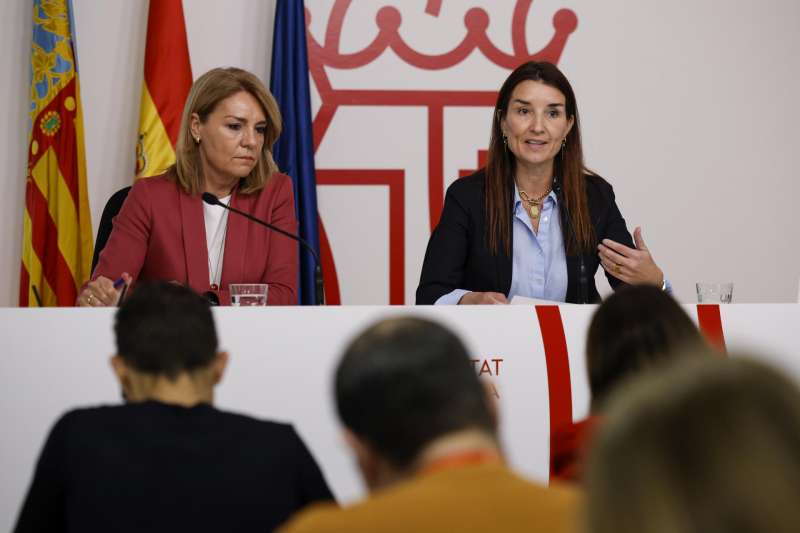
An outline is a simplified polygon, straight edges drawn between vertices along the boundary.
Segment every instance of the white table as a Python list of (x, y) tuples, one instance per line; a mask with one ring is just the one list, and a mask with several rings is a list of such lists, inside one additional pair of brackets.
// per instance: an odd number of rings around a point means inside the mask
[[(502, 439), (509, 461), (527, 477), (547, 482), (550, 416), (582, 418), (588, 411), (589, 399), (584, 360), (585, 333), (595, 306), (564, 305), (531, 307), (381, 307), (377, 306), (264, 308), (217, 308), (215, 314), (222, 348), (232, 354), (228, 371), (217, 391), (216, 406), (261, 417), (293, 422), (314, 453), (339, 501), (348, 502), (364, 494), (354, 463), (341, 440), (331, 392), (331, 374), (344, 346), (360, 329), (382, 317), (412, 314), (432, 318), (450, 326), (464, 338), (474, 358), (477, 371), (494, 386), (499, 397)], [(0, 418), (3, 428), (0, 461), (0, 530), (11, 529), (47, 432), (59, 415), (73, 407), (120, 402), (119, 390), (107, 362), (114, 349), (112, 330), (114, 309), (27, 309), (3, 308), (0, 313), (5, 348), (0, 362)], [(728, 349), (758, 348), (757, 357), (768, 360), (800, 381), (800, 360), (794, 335), (800, 324), (800, 304), (735, 304), (721, 307), (720, 316)], [(685, 310), (696, 320), (698, 306), (688, 305)], [(712, 319), (718, 309), (710, 307)], [(559, 340), (561, 323), (565, 335)]]

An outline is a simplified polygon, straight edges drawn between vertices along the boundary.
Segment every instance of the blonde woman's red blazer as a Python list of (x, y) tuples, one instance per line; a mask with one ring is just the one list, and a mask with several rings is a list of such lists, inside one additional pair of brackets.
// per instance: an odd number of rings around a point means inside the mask
[[(133, 186), (119, 213), (113, 220), (113, 230), (92, 275), (92, 280), (102, 275), (114, 281), (127, 271), (134, 279), (134, 283), (147, 280), (177, 281), (201, 293), (211, 291), (202, 198), (184, 193), (175, 183), (161, 176), (137, 180)], [(268, 305), (297, 305), (298, 247), (295, 241), (252, 222), (234, 213), (229, 213), (228, 217), (220, 288), (217, 292), (222, 305), (230, 302), (228, 286), (233, 283), (268, 283)], [(237, 187), (233, 192), (230, 205), (292, 233), (297, 231), (292, 182), (288, 176), (275, 173), (260, 192), (249, 195), (240, 194)]]

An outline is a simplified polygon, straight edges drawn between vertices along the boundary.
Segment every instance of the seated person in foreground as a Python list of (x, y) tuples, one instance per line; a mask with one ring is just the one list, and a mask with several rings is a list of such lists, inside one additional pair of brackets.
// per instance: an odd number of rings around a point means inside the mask
[(700, 358), (674, 362), (669, 369), (638, 378), (613, 394), (587, 463), (586, 484), (588, 499), (586, 533), (732, 533), (793, 533), (800, 530), (800, 392), (795, 382), (762, 364), (741, 359)]
[(599, 306), (592, 319), (588, 332), (586, 346), (586, 363), (591, 395), (591, 413), (589, 417), (562, 428), (553, 428), (551, 444), (551, 473), (554, 478), (575, 481), (580, 479), (583, 452), (596, 424), (604, 402), (608, 395), (624, 381), (665, 360), (706, 353), (700, 349), (685, 349), (705, 347), (704, 341), (695, 325), (679, 304), (669, 295), (652, 285), (625, 286), (612, 295)]
[(313, 457), (292, 427), (217, 410), (212, 406), (214, 386), (220, 381), (228, 359), (226, 352), (217, 352), (217, 335), (208, 303), (188, 288), (163, 282), (140, 285), (116, 313), (115, 329), (118, 354), (110, 360), (128, 402), (124, 405), (78, 409), (67, 413), (56, 423), (45, 444), (15, 530), (19, 532), (79, 531), (84, 532), (236, 532), (271, 531), (308, 502), (332, 499), (332, 495)]
[(421, 319), (405, 318), (382, 321), (366, 330), (348, 346), (335, 374), (335, 393), (338, 412), (346, 428), (345, 436), (355, 455), (363, 478), (371, 494), (367, 500), (340, 510), (331, 505), (312, 508), (291, 520), (283, 531), (290, 533), (313, 532), (405, 532), (446, 531), (560, 532), (573, 530), (579, 502), (577, 493), (568, 488), (540, 486), (518, 477), (504, 464), (497, 440), (495, 408), (477, 377), (465, 347), (455, 335), (440, 325)]

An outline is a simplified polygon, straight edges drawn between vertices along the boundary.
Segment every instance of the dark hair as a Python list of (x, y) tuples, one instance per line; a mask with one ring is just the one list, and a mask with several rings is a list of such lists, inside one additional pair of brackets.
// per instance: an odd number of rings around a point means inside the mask
[(666, 359), (696, 353), (696, 350), (683, 350), (687, 345), (702, 344), (703, 340), (697, 328), (681, 307), (671, 296), (652, 285), (624, 286), (603, 302), (594, 314), (588, 331), (586, 347), (587, 366), (593, 409), (597, 408), (605, 398), (622, 380)]
[(345, 426), (368, 443), (385, 459), (398, 469), (409, 466), (426, 445), (438, 437), (458, 430), (476, 428), (494, 435), (494, 422), (489, 410), (485, 393), (463, 344), (452, 332), (437, 323), (417, 318), (400, 318), (381, 321), (361, 333), (347, 348), (338, 366), (335, 377), (335, 389), (338, 412)]
[(560, 91), (565, 97), (565, 109), (567, 118), (574, 118), (574, 123), (565, 140), (566, 144), (554, 161), (554, 176), (560, 180), (564, 198), (577, 238), (577, 244), (572, 238), (568, 239), (566, 249), (569, 254), (576, 255), (578, 251), (588, 252), (595, 247), (595, 238), (589, 215), (584, 175), (591, 172), (586, 169), (583, 157), (579, 118), (576, 100), (572, 87), (562, 72), (552, 63), (531, 61), (518, 66), (506, 79), (499, 92), (495, 108), (487, 160), (485, 189), (486, 203), (486, 240), (489, 250), (496, 255), (501, 248), (506, 255), (510, 255), (514, 181), (516, 161), (504, 144), (501, 123), (506, 114), (513, 91), (521, 83), (529, 80), (543, 83)]
[(766, 531), (784, 533), (800, 531), (800, 404), (800, 392), (792, 381), (775, 370), (753, 361), (709, 357), (675, 361), (670, 366), (634, 380), (613, 395), (590, 453), (586, 478), (588, 492), (587, 531), (594, 533), (696, 533), (718, 531), (745, 533)]
[(163, 375), (174, 380), (180, 373), (206, 367), (215, 357), (218, 344), (216, 331), (210, 307), (206, 300), (188, 288), (173, 283), (161, 282), (147, 282), (136, 286), (116, 314), (114, 327), (118, 353), (124, 361), (141, 372)]

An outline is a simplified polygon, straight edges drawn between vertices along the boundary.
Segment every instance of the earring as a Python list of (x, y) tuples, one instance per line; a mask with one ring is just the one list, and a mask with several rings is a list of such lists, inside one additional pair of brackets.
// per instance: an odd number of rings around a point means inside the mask
[(562, 139), (562, 145), (561, 147), (563, 151), (566, 147), (566, 138)]
[(508, 148), (507, 147), (507, 136), (505, 135), (502, 136), (504, 147)]
[(194, 137), (194, 139), (196, 143), (196, 144), (200, 144), (201, 140), (199, 136), (198, 137)]

